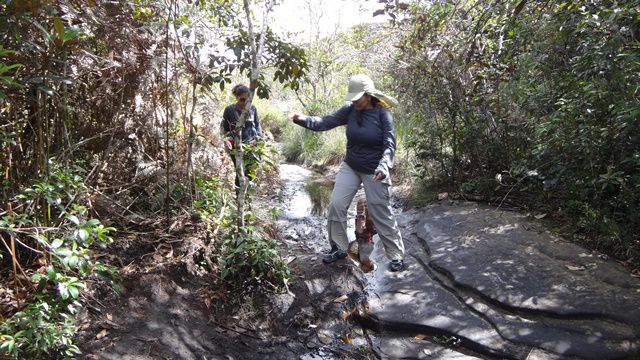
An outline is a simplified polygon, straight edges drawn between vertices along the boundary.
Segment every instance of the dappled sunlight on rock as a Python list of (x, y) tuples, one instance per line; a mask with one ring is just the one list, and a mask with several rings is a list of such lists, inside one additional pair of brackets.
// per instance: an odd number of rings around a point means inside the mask
[(315, 295), (320, 294), (324, 291), (327, 286), (328, 282), (329, 283), (328, 279), (320, 278), (317, 278), (313, 279), (306, 280), (305, 283), (310, 293)]
[(438, 315), (424, 319), (426, 324), (436, 327), (441, 328), (445, 328), (450, 326), (454, 323), (450, 317), (439, 315)]
[[(382, 328), (386, 326), (441, 331), (459, 337), (464, 345), (482, 353), (500, 357), (503, 353), (515, 358), (531, 356), (542, 359), (551, 358), (575, 357), (589, 359), (616, 358), (640, 351), (640, 333), (637, 327), (640, 322), (640, 280), (632, 278), (616, 264), (591, 255), (578, 246), (561, 240), (523, 216), (471, 203), (448, 205), (440, 203), (428, 207), (412, 216), (420, 217), (420, 222), (404, 220), (404, 233), (417, 236), (406, 236), (408, 270), (397, 275), (380, 268), (371, 280), (368, 309)], [(373, 256), (377, 261), (385, 261), (383, 248), (376, 246)]]
[(553, 342), (547, 342), (542, 344), (542, 346), (546, 349), (548, 349), (560, 354), (564, 353), (571, 348), (571, 343), (570, 343), (566, 341), (557, 341)]
[(504, 234), (510, 231), (512, 231), (518, 228), (518, 224), (506, 224), (508, 225), (503, 225), (495, 227), (489, 228), (489, 227), (479, 230), (479, 232), (483, 232), (489, 234)]
[(519, 329), (518, 330), (518, 334), (521, 335), (529, 335), (533, 333), (534, 332), (530, 329), (523, 328)]

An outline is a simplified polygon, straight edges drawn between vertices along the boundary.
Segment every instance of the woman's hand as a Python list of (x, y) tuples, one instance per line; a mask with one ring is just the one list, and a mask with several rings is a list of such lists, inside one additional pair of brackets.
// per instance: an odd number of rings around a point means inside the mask
[(233, 139), (227, 139), (225, 140), (224, 141), (224, 146), (226, 151), (228, 152), (232, 150), (234, 145), (234, 143)]
[(389, 176), (389, 172), (388, 167), (384, 164), (379, 164), (377, 168), (374, 170), (374, 174), (372, 178), (375, 181), (379, 181), (383, 180)]
[(381, 171), (379, 171), (375, 173), (372, 178), (375, 181), (380, 181), (384, 179), (385, 179), (386, 175)]
[(289, 116), (293, 121), (300, 120), (305, 116), (299, 113), (291, 113)]

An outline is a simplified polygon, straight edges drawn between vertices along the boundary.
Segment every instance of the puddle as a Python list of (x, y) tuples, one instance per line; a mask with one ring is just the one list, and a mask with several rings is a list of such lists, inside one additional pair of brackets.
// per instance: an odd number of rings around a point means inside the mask
[(304, 218), (312, 214), (313, 204), (309, 195), (305, 188), (307, 179), (311, 176), (311, 172), (303, 167), (291, 164), (280, 163), (280, 177), (282, 184), (283, 209), (281, 209), (281, 216), (286, 219), (291, 219), (291, 220)]
[[(333, 186), (332, 179), (324, 178), (300, 166), (282, 162), (280, 166), (280, 179), (281, 187), (279, 196), (282, 200), (282, 207), (280, 211), (279, 226), (287, 241), (301, 242), (320, 253), (328, 247), (326, 231), (326, 212), (330, 199)], [(348, 211), (347, 233), (350, 241), (355, 240), (355, 199), (365, 196), (362, 188), (357, 194)]]
[(321, 217), (325, 215), (327, 210), (333, 188), (333, 182), (319, 175), (315, 175), (310, 171), (300, 166), (292, 164), (280, 163), (280, 178), (283, 185), (283, 198), (285, 201), (284, 216), (289, 219), (297, 219), (312, 215)]

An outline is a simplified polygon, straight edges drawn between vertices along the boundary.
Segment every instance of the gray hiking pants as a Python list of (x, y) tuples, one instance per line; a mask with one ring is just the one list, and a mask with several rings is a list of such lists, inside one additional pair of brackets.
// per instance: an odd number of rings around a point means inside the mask
[(379, 236), (383, 243), (387, 257), (392, 260), (404, 259), (404, 247), (401, 235), (394, 216), (391, 212), (390, 201), (390, 190), (391, 182), (388, 177), (381, 181), (374, 181), (371, 174), (366, 174), (354, 171), (347, 163), (343, 162), (337, 175), (328, 210), (328, 236), (330, 243), (334, 244), (341, 250), (346, 251), (348, 246), (347, 223), (347, 210), (360, 186), (363, 184), (369, 212)]

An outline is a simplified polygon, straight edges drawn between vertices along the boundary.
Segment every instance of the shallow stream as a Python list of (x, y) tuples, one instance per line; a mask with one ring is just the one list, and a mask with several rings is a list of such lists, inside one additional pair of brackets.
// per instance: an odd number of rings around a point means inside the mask
[[(326, 219), (323, 215), (326, 211), (329, 201), (333, 184), (331, 179), (323, 178), (321, 174), (316, 174), (298, 165), (286, 163), (280, 163), (281, 192), (279, 196), (282, 202), (282, 206), (279, 210), (280, 215), (278, 225), (283, 232), (285, 240), (301, 243), (301, 245), (310, 247), (320, 253), (329, 247), (326, 232)], [(349, 216), (347, 231), (350, 241), (354, 240), (355, 222), (355, 200), (349, 209), (348, 218)], [(355, 197), (364, 196), (361, 189)], [(312, 190), (313, 196), (308, 192)]]

